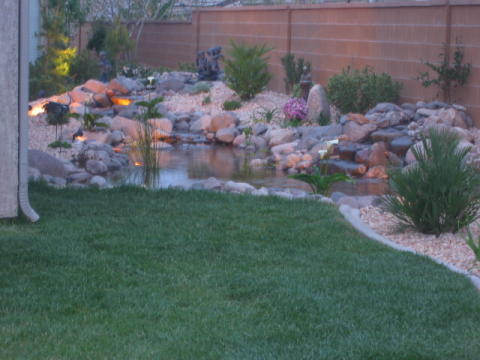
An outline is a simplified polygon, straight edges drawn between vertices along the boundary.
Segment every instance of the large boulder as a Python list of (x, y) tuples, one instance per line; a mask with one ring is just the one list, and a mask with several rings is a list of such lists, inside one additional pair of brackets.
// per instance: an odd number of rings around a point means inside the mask
[(275, 146), (271, 148), (271, 152), (274, 154), (285, 155), (287, 155), (294, 152), (297, 148), (298, 142), (294, 141), (295, 142), (286, 143), (278, 145)]
[(336, 137), (342, 134), (342, 126), (339, 124), (330, 124), (332, 125), (320, 126), (306, 126), (298, 127), (297, 129), (299, 133), (302, 138), (307, 138), (311, 137), (319, 140), (325, 138), (329, 138)]
[(371, 148), (371, 152), (370, 152), (368, 161), (369, 167), (373, 167), (381, 165), (383, 166), (387, 166), (389, 164), (389, 160), (387, 156), (387, 150), (384, 142), (378, 142), (374, 144), (373, 144)]
[(404, 136), (393, 139), (390, 143), (390, 147), (391, 151), (399, 156), (403, 157), (407, 153), (408, 149), (412, 146), (413, 142), (411, 137), (407, 136)]
[(193, 132), (197, 132), (208, 131), (208, 130), (211, 126), (212, 118), (210, 115), (203, 115), (198, 119), (190, 123), (190, 131)]
[(184, 89), (185, 85), (184, 81), (180, 79), (174, 78), (169, 78), (167, 79), (158, 81), (156, 87), (156, 92), (159, 93), (163, 93), (166, 91), (171, 90), (175, 92), (178, 92)]
[(323, 117), (330, 118), (330, 109), (325, 90), (321, 85), (317, 84), (310, 89), (307, 100), (307, 120), (314, 123), (317, 122), (321, 113)]
[(217, 131), (216, 134), (216, 140), (222, 143), (231, 144), (234, 140), (236, 136), (238, 133), (236, 128), (231, 127), (229, 128), (223, 128)]
[(139, 124), (138, 121), (133, 120), (129, 119), (119, 116), (115, 116), (112, 120), (111, 125), (112, 126), (110, 126), (112, 130), (119, 130), (123, 132), (124, 134), (133, 138), (136, 138)]
[(104, 174), (108, 171), (108, 167), (103, 161), (97, 160), (88, 160), (86, 163), (85, 169), (90, 173), (94, 175)]
[(364, 125), (360, 125), (353, 121), (348, 121), (345, 125), (343, 129), (344, 131), (344, 135), (346, 135), (349, 141), (356, 142), (362, 142), (366, 140), (370, 135), (373, 132), (377, 129), (377, 125), (369, 123)]
[(364, 164), (360, 164), (352, 162), (341, 160), (326, 160), (325, 162), (327, 165), (329, 172), (337, 173), (342, 173), (349, 174), (353, 176), (361, 176), (365, 174), (367, 170), (367, 168)]
[(406, 135), (405, 133), (399, 130), (397, 130), (393, 128), (389, 128), (385, 129), (381, 129), (374, 132), (371, 135), (372, 142), (377, 142), (382, 141), (388, 143), (395, 139)]
[(55, 177), (65, 178), (67, 175), (64, 165), (60, 160), (51, 155), (39, 150), (28, 150), (28, 164), (30, 167), (38, 169), (42, 175), (47, 175)]
[(277, 129), (270, 131), (269, 136), (269, 146), (272, 147), (289, 142), (291, 142), (296, 139), (296, 134), (294, 130), (289, 128), (284, 128), (286, 129)]
[(107, 88), (107, 89), (112, 90), (123, 95), (127, 95), (130, 93), (129, 89), (118, 80), (117, 79), (113, 79), (108, 83)]
[(145, 89), (145, 85), (139, 80), (137, 79), (133, 79), (123, 76), (118, 76), (116, 79), (121, 85), (128, 89), (129, 92), (136, 91), (141, 91)]
[(81, 87), (77, 87), (68, 93), (69, 97), (70, 95), (71, 101), (72, 103), (76, 103), (83, 104), (89, 101), (90, 99), (90, 94), (89, 94), (81, 89)]
[(173, 126), (173, 124), (171, 120), (167, 118), (155, 118), (153, 119), (149, 119), (148, 121), (151, 126), (156, 130), (159, 130), (164, 133), (168, 135), (172, 132)]
[(102, 82), (97, 80), (91, 79), (92, 80), (88, 80), (83, 86), (83, 88), (91, 92), (99, 94), (100, 93), (102, 94), (106, 92), (107, 88), (106, 84), (105, 84)]
[(232, 127), (236, 126), (236, 119), (233, 114), (232, 114), (228, 112), (223, 112), (212, 117), (209, 126), (207, 127), (207, 131), (210, 132), (216, 132), (221, 129)]

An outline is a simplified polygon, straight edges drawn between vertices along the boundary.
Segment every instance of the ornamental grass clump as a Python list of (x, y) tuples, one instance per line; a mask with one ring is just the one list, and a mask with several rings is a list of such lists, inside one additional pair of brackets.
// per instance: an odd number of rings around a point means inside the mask
[(417, 163), (405, 169), (392, 171), (390, 175), (391, 193), (383, 197), (383, 208), (391, 213), (404, 225), (412, 227), (423, 233), (438, 235), (445, 232), (450, 232), (454, 233), (476, 220), (478, 211), (480, 207), (480, 173), (465, 162), (471, 147), (459, 147), (460, 140), (457, 135), (447, 130), (440, 131), (435, 129), (430, 129), (428, 136), (421, 136), (421, 146), (413, 146), (412, 151)]

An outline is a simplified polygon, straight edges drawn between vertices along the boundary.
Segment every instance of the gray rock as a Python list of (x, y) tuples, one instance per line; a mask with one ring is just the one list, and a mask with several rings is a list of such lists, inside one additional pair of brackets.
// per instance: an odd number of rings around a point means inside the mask
[(247, 183), (243, 183), (230, 181), (225, 182), (225, 190), (227, 191), (243, 193), (250, 193), (254, 191), (255, 189), (253, 186)]
[(258, 136), (262, 135), (268, 130), (268, 126), (266, 124), (260, 123), (256, 123), (253, 127), (252, 132), (253, 130), (253, 135)]
[(411, 147), (413, 143), (412, 139), (408, 136), (404, 136), (393, 139), (390, 143), (390, 148), (392, 152), (401, 157), (405, 156), (405, 155), (410, 147)]
[(101, 188), (105, 187), (107, 183), (106, 179), (104, 177), (96, 175), (91, 178), (89, 182), (91, 184), (89, 185), (97, 186)]
[(36, 168), (44, 175), (48, 175), (62, 178), (66, 178), (67, 174), (64, 167), (63, 162), (47, 153), (43, 152), (39, 150), (28, 150), (28, 166)]
[(343, 128), (345, 134), (348, 138), (349, 141), (356, 142), (360, 142), (364, 141), (369, 137), (371, 133), (377, 129), (377, 126), (373, 124), (358, 125), (355, 121), (349, 121)]
[(386, 128), (388, 129), (383, 129), (375, 131), (371, 135), (372, 142), (384, 141), (384, 142), (388, 143), (393, 140), (395, 139), (406, 135), (404, 132), (390, 128)]
[(89, 181), (92, 176), (90, 173), (84, 171), (80, 171), (80, 172), (75, 173), (68, 176), (67, 181), (69, 183), (85, 183)]
[(122, 76), (118, 76), (116, 79), (125, 87), (127, 88), (129, 92), (136, 91), (141, 91), (145, 89), (145, 87), (141, 81), (136, 79), (133, 79)]
[(330, 196), (331, 200), (336, 203), (343, 197), (347, 195), (342, 192), (332, 192)]
[(259, 188), (261, 189), (257, 189), (253, 191), (252, 190), (252, 195), (261, 196), (268, 196), (269, 194), (269, 192), (267, 188), (263, 187)]
[(33, 167), (29, 167), (28, 170), (28, 176), (29, 180), (38, 181), (41, 177), (41, 173), (38, 169)]
[(269, 135), (270, 135), (269, 146), (273, 147), (277, 145), (289, 142), (292, 142), (296, 137), (295, 131), (291, 129), (287, 128), (285, 129), (280, 129), (272, 130)]
[(57, 187), (65, 187), (67, 182), (65, 178), (53, 176), (51, 176), (49, 180), (49, 182)]
[(231, 144), (234, 140), (238, 133), (236, 128), (222, 128), (216, 132), (216, 138), (219, 142), (227, 144)]
[(298, 127), (297, 130), (301, 138), (313, 137), (319, 140), (326, 138), (331, 138), (336, 137), (342, 134), (342, 126), (339, 124), (332, 124), (325, 126), (306, 126)]
[(329, 119), (330, 117), (330, 108), (324, 88), (318, 84), (312, 87), (309, 92), (307, 100), (307, 117), (308, 121), (313, 122), (317, 122), (321, 114)]
[(368, 115), (374, 113), (379, 113), (377, 112), (384, 113), (392, 111), (399, 111), (403, 110), (397, 105), (392, 103), (379, 103), (372, 109), (367, 112)]
[(352, 162), (340, 160), (326, 160), (325, 162), (330, 172), (336, 172), (348, 174), (355, 176), (360, 176), (366, 174), (367, 168), (364, 164), (360, 164)]
[(88, 172), (94, 175), (103, 174), (107, 172), (108, 171), (108, 167), (104, 162), (97, 160), (88, 160), (85, 167)]
[(125, 136), (123, 132), (119, 130), (114, 130), (109, 134), (108, 143), (112, 144), (113, 145), (117, 145), (122, 142), (125, 138)]
[(211, 177), (207, 179), (203, 185), (203, 188), (207, 190), (218, 190), (222, 188), (223, 184), (224, 183), (214, 177)]
[(167, 79), (158, 81), (156, 87), (156, 92), (160, 94), (161, 94), (169, 90), (171, 90), (175, 92), (178, 92), (184, 89), (185, 85), (184, 81), (174, 78), (169, 78)]
[(175, 127), (174, 125), (175, 130), (180, 131), (188, 131), (190, 127), (190, 124), (188, 122), (184, 121), (178, 121), (176, 122), (175, 123)]

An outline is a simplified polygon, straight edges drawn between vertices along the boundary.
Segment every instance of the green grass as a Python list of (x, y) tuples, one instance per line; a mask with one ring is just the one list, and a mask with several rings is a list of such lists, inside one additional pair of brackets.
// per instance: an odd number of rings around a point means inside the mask
[(310, 201), (291, 201), (268, 197), (237, 196), (197, 191), (149, 191), (132, 188), (105, 190), (56, 190), (36, 183), (31, 186), (31, 202), (43, 218), (33, 225), (21, 220), (0, 222), (0, 359), (370, 359), (374, 360), (479, 359), (480, 296), (468, 280), (422, 257), (393, 251), (356, 233), (333, 207)]

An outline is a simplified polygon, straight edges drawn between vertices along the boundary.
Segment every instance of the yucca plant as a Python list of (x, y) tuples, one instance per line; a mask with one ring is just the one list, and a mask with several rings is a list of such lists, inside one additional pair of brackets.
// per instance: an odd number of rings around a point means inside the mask
[(347, 175), (342, 173), (326, 174), (319, 169), (317, 169), (314, 173), (310, 174), (298, 174), (290, 175), (289, 177), (306, 183), (310, 186), (314, 194), (319, 194), (326, 195), (329, 191), (332, 185), (337, 182), (346, 181), (351, 181), (352, 179)]
[(264, 56), (272, 49), (264, 45), (258, 45), (238, 44), (231, 40), (231, 48), (225, 60), (225, 65), (224, 69), (228, 86), (238, 94), (242, 100), (247, 100), (252, 98), (257, 94), (262, 91), (271, 79), (272, 75), (268, 70), (268, 57)]
[(391, 193), (383, 197), (383, 207), (397, 218), (402, 224), (413, 227), (423, 233), (439, 235), (444, 232), (455, 232), (473, 222), (477, 217), (477, 213), (480, 207), (480, 173), (465, 162), (471, 147), (459, 147), (459, 137), (454, 133), (447, 130), (440, 131), (435, 129), (430, 129), (427, 136), (421, 136), (421, 142), (424, 147), (415, 146), (411, 149), (417, 162), (408, 169), (400, 170), (394, 170), (390, 174)]

